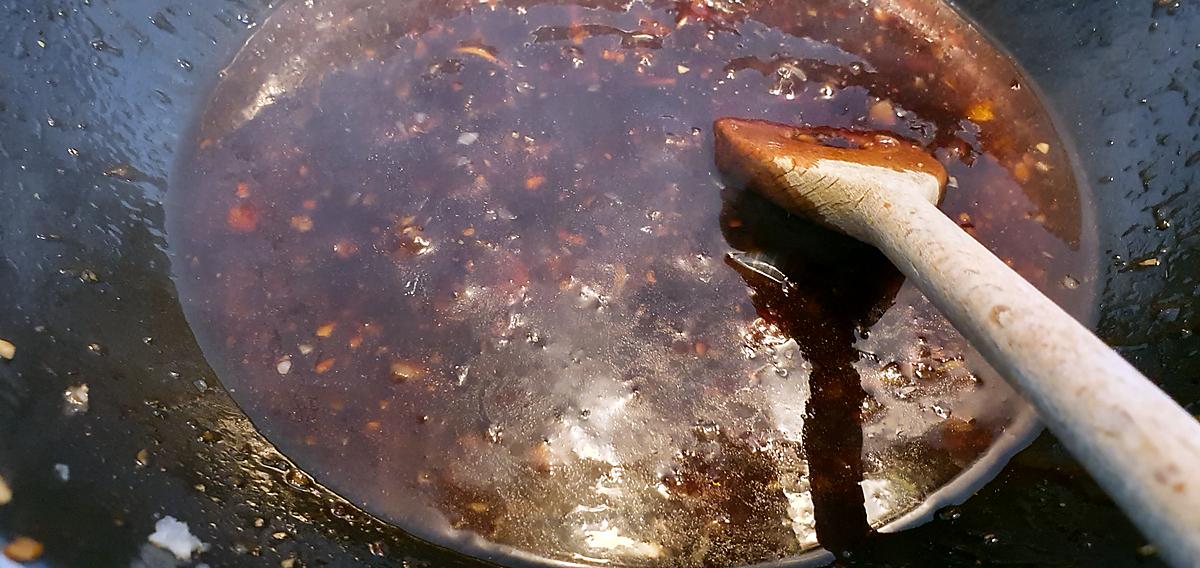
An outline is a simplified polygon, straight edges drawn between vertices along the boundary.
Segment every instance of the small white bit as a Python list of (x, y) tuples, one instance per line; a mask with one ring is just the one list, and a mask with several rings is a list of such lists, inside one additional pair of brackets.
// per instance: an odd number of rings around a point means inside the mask
[(478, 139), (480, 135), (476, 132), (463, 132), (458, 138), (457, 142), (461, 145), (468, 146), (474, 144)]
[(677, 65), (677, 72), (680, 74), (685, 74), (689, 72), (690, 68), (684, 65), (679, 64), (681, 65)]
[(64, 482), (69, 481), (70, 477), (70, 470), (68, 465), (59, 463), (54, 465), (54, 469), (56, 476), (60, 481)]
[(657, 558), (662, 556), (663, 550), (657, 543), (639, 541), (619, 534), (618, 529), (608, 527), (605, 522), (599, 529), (585, 530), (585, 543), (589, 548), (603, 550), (620, 550), (635, 556), (645, 558)]
[(148, 538), (150, 543), (171, 552), (181, 561), (189, 560), (195, 553), (205, 550), (208, 546), (191, 534), (186, 523), (179, 521), (171, 516), (165, 516), (156, 523), (155, 530)]
[(1043, 154), (1048, 154), (1051, 148), (1049, 144), (1044, 142), (1036, 144), (1035, 149), (1036, 147), (1037, 151)]
[(63, 409), (64, 415), (71, 416), (88, 412), (89, 406), (89, 388), (87, 384), (81, 384), (68, 387), (63, 393), (64, 401), (64, 405)]
[(281, 375), (287, 375), (290, 371), (292, 367), (292, 363), (290, 358), (285, 357), (278, 362), (276, 366), (277, 372)]

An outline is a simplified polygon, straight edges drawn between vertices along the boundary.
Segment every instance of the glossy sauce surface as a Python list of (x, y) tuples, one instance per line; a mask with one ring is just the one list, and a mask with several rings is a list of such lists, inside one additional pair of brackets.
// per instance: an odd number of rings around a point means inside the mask
[(839, 127), (882, 129), (916, 140), (938, 156), (954, 179), (942, 209), (1071, 310), (1088, 304), (1080, 284), (1092, 263), (1065, 148), (1016, 72), (949, 13), (900, 2), (870, 10), (854, 2), (593, 5), (500, 3), (465, 6), (411, 3), (281, 7), (226, 70), (196, 131), (194, 148), (173, 181), (167, 216), (180, 295), (197, 336), (220, 379), (269, 439), (317, 479), (370, 511), (422, 537), (479, 555), (527, 554), (566, 562), (674, 566), (741, 564), (791, 557), (822, 543), (839, 548), (905, 514), (975, 461), (1029, 411), (930, 306), (872, 251), (804, 224), (754, 196), (726, 189), (713, 163), (710, 123), (727, 115)]

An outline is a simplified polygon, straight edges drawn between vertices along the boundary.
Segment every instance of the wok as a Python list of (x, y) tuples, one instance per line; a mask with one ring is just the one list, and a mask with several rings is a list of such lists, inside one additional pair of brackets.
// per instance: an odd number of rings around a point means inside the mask
[[(0, 539), (23, 533), (44, 542), (46, 564), (70, 566), (176, 565), (175, 558), (145, 540), (163, 514), (183, 519), (209, 548), (197, 560), (212, 565), (335, 565), (474, 566), (477, 561), (425, 544), (370, 516), (318, 485), (261, 437), (225, 391), (203, 358), (180, 308), (171, 276), (162, 205), (173, 163), (205, 93), (225, 64), (275, 6), (243, 1), (201, 5), (137, 0), (119, 2), (0, 4), (0, 336), (18, 345), (18, 358), (0, 364), (0, 474), (10, 483), (15, 499), (0, 508)], [(1003, 3), (963, 0), (955, 4), (1022, 64), (1058, 118), (1058, 128), (1075, 146), (1099, 240), (1098, 333), (1193, 412), (1200, 412), (1195, 274), (1200, 266), (1200, 198), (1192, 188), (1200, 179), (1200, 112), (1192, 100), (1200, 71), (1193, 32), (1200, 23), (1196, 6), (1147, 1), (1136, 3), (1020, 1)], [(949, 565), (1005, 563), (1142, 565), (1156, 563), (1153, 551), (1057, 443), (1046, 433), (971, 501), (938, 511), (935, 521), (913, 530), (885, 536), (846, 561), (851, 564), (917, 565), (936, 557)], [(64, 390), (81, 382), (91, 386), (88, 412), (64, 418)], [(54, 474), (58, 463), (69, 467), (69, 477)]]

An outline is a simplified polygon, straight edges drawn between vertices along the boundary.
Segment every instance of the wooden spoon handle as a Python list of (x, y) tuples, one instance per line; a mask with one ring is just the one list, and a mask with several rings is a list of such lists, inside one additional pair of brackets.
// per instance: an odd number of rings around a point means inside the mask
[(914, 188), (897, 188), (886, 195), (870, 194), (860, 206), (871, 213), (871, 223), (852, 228), (855, 234), (881, 249), (982, 353), (988, 362), (1036, 407), (1042, 419), (1134, 522), (1155, 543), (1166, 560), (1176, 566), (1200, 567), (1200, 423), (1109, 347), (949, 219)]

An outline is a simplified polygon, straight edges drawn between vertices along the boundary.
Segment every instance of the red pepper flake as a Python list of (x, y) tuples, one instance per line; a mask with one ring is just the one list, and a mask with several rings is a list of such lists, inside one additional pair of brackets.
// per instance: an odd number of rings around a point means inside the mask
[(579, 45), (590, 36), (589, 31), (584, 26), (573, 23), (568, 32), (568, 38), (572, 44)]
[(246, 198), (250, 197), (251, 193), (250, 187), (248, 183), (244, 182), (239, 182), (236, 186), (235, 195), (239, 198)]
[(967, 108), (967, 118), (972, 121), (978, 123), (989, 122), (995, 118), (991, 100), (984, 99), (976, 102)]
[(371, 420), (365, 423), (365, 430), (368, 432), (377, 432), (382, 429), (382, 425), (380, 421), (376, 420)]
[(298, 169), (298, 174), (302, 177), (307, 177), (310, 172), (310, 167), (306, 164), (301, 164)]
[(347, 346), (351, 349), (358, 349), (363, 342), (363, 337), (360, 335), (354, 335), (349, 341)]
[(403, 381), (413, 379), (420, 378), (426, 375), (427, 371), (421, 366), (411, 362), (399, 360), (392, 363), (390, 368), (393, 378), (399, 381)]
[(559, 229), (558, 234), (560, 241), (561, 241), (573, 246), (583, 246), (586, 242), (586, 238), (582, 234), (572, 233), (564, 229)]
[(227, 217), (227, 222), (230, 228), (239, 232), (250, 232), (256, 229), (258, 221), (258, 212), (257, 207), (250, 203), (246, 202), (242, 202), (230, 208)]
[(313, 228), (313, 220), (307, 215), (299, 215), (295, 216), (292, 216), (290, 220), (290, 224), (292, 228), (300, 232), (307, 232)]
[(707, 344), (701, 341), (696, 341), (694, 345), (694, 350), (697, 355), (703, 357), (708, 352), (708, 348)]
[(525, 180), (524, 189), (532, 191), (537, 189), (545, 183), (546, 179), (544, 176), (538, 175), (534, 175), (536, 176), (531, 176)]
[(314, 367), (314, 371), (319, 374), (322, 374), (332, 369), (336, 361), (334, 357), (330, 357), (318, 361)]
[(302, 202), (303, 209), (308, 210), (312, 210), (316, 208), (317, 203), (315, 199), (307, 199)]
[(625, 56), (624, 52), (613, 50), (605, 49), (601, 51), (601, 58), (607, 61), (621, 62), (625, 60)]
[(654, 270), (650, 270), (645, 273), (645, 279), (648, 284), (656, 284), (657, 280)]
[(1012, 173), (1017, 182), (1023, 184), (1028, 182), (1031, 178), (1031, 172), (1029, 166), (1023, 162), (1018, 162), (1013, 166)]
[(674, 86), (678, 82), (676, 77), (664, 77), (650, 76), (643, 80), (643, 83), (650, 86)]
[(315, 336), (324, 338), (331, 336), (337, 324), (333, 322), (329, 322), (322, 325), (317, 328), (315, 332)]

